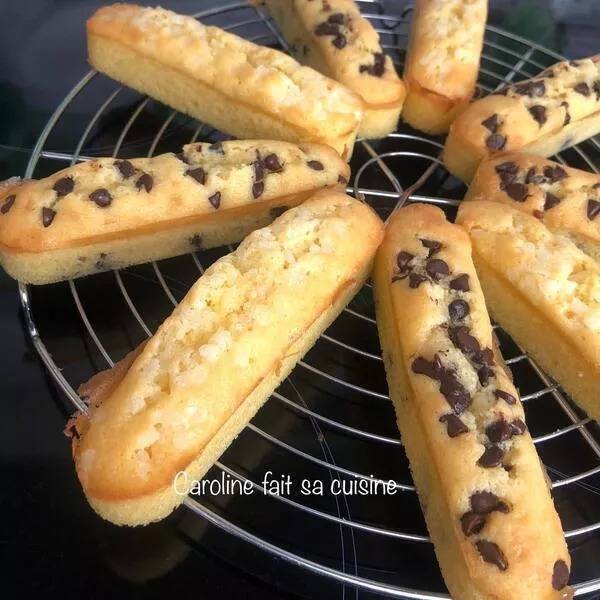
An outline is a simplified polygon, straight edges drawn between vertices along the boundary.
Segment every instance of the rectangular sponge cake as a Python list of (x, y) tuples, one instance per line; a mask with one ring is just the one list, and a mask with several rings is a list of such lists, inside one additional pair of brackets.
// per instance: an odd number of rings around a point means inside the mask
[(351, 154), (355, 137), (363, 115), (363, 102), (358, 96), (343, 86), (308, 67), (302, 66), (291, 57), (274, 49), (260, 46), (215, 27), (205, 26), (193, 18), (159, 8), (154, 9), (125, 4), (117, 4), (99, 9), (87, 22), (89, 62), (98, 70), (129, 86), (238, 138), (262, 138), (298, 142), (320, 142), (331, 146), (347, 159)]

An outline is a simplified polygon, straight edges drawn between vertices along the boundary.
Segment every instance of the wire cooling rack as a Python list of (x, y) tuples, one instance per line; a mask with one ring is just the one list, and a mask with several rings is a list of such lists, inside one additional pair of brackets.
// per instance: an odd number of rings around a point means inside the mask
[[(243, 481), (253, 493), (242, 497), (207, 493), (187, 497), (185, 507), (219, 528), (294, 565), (339, 582), (345, 595), (357, 597), (362, 590), (403, 598), (448, 598), (419, 507), (388, 397), (375, 325), (370, 287), (368, 283), (206, 476), (211, 480)], [(99, 370), (110, 366), (154, 331), (208, 265), (229, 249), (208, 251), (50, 286), (19, 288), (26, 324), (35, 346), (52, 377), (77, 410), (87, 409), (75, 391), (78, 384)], [(502, 330), (496, 327), (502, 351), (520, 389), (532, 435), (553, 483), (553, 492), (573, 557), (573, 583), (578, 597), (600, 589), (600, 431)], [(198, 139), (221, 140), (223, 135), (91, 71), (84, 76), (60, 103), (35, 145), (25, 176), (38, 177), (100, 154), (128, 157), (180, 150), (181, 145)], [(358, 141), (352, 162), (353, 176), (348, 192), (361, 195), (386, 219), (400, 197), (439, 205), (452, 217), (466, 188), (447, 173), (439, 160), (441, 139), (424, 136), (401, 125), (399, 131), (378, 142)], [(480, 93), (487, 93), (510, 81), (529, 77), (561, 58), (553, 52), (488, 25), (479, 81)], [(241, 1), (195, 15), (208, 23), (216, 23), (255, 42), (287, 49), (285, 42), (267, 16)], [(380, 34), (385, 48), (401, 72), (411, 9), (390, 15), (377, 0), (360, 3)], [(598, 172), (600, 145), (594, 138), (557, 156), (562, 163)], [(395, 495), (335, 495), (330, 486), (360, 481), (393, 481)], [(273, 479), (290, 474), (293, 489), (279, 495), (263, 478), (270, 473)], [(82, 133), (73, 151), (65, 151), (61, 145), (74, 129)], [(321, 480), (324, 495), (300, 493), (301, 479), (306, 479), (315, 493)], [(88, 123), (79, 117), (91, 103), (97, 108)]]

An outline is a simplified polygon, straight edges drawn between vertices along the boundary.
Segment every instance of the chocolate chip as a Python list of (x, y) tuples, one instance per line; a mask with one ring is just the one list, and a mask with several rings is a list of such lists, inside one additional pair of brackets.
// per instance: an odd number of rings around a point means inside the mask
[(485, 516), (470, 511), (461, 516), (461, 527), (464, 535), (468, 537), (480, 533), (484, 527), (486, 521)]
[(421, 244), (429, 250), (427, 258), (431, 258), (435, 254), (441, 250), (442, 246), (441, 242), (435, 240), (431, 240), (425, 239), (420, 238)]
[(525, 184), (538, 184), (544, 182), (544, 177), (537, 174), (537, 170), (535, 166), (531, 166), (528, 170), (525, 177)]
[(547, 119), (546, 112), (546, 108), (541, 105), (535, 105), (528, 108), (528, 110), (533, 118), (540, 126), (546, 123)]
[(510, 423), (503, 419), (501, 419), (485, 427), (485, 432), (489, 440), (494, 443), (498, 443), (510, 439), (514, 433)]
[(131, 162), (127, 160), (117, 160), (114, 164), (119, 171), (122, 177), (126, 179), (130, 178), (135, 172), (135, 168)]
[(200, 235), (198, 234), (194, 234), (193, 236), (188, 239), (189, 243), (192, 247), (196, 249), (200, 249), (202, 246), (202, 239)]
[(469, 278), (469, 274), (462, 274), (450, 281), (449, 288), (456, 291), (468, 292), (470, 291)]
[(440, 384), (440, 391), (456, 414), (460, 414), (471, 404), (471, 398), (467, 390), (457, 378), (454, 372), (450, 370), (444, 370), (441, 375)]
[(447, 414), (443, 415), (439, 418), (439, 421), (446, 424), (447, 429), (447, 433), (449, 437), (453, 438), (458, 436), (469, 431), (468, 427), (461, 421), (459, 417), (452, 413)]
[(501, 465), (502, 461), (504, 457), (504, 452), (498, 445), (492, 445), (487, 447), (477, 462), (478, 465), (484, 468), (493, 468)]
[(221, 193), (222, 192), (218, 191), (208, 197), (209, 203), (216, 209), (220, 208), (221, 198)]
[(253, 184), (252, 189), (253, 198), (256, 199), (260, 197), (263, 194), (265, 185), (263, 181), (258, 181)]
[(567, 172), (561, 167), (557, 165), (553, 166), (548, 166), (544, 167), (543, 172), (544, 176), (548, 179), (549, 183), (555, 183), (563, 179), (568, 177)]
[(565, 561), (561, 560), (557, 560), (553, 566), (552, 585), (555, 590), (559, 591), (563, 589), (567, 584), (570, 576), (569, 569)]
[(499, 389), (498, 389), (494, 391), (495, 398), (502, 399), (507, 402), (507, 404), (511, 405), (515, 405), (517, 402), (516, 398), (509, 393)]
[(508, 565), (507, 561), (499, 547), (495, 543), (485, 540), (477, 540), (476, 546), (483, 560), (488, 563), (496, 565), (501, 571), (505, 571), (507, 569)]
[(412, 272), (411, 272), (408, 277), (409, 281), (409, 287), (412, 289), (416, 289), (423, 283), (428, 280), (425, 276)]
[(464, 320), (469, 314), (470, 310), (469, 306), (467, 302), (461, 299), (456, 299), (450, 303), (448, 309), (450, 318), (453, 323), (458, 323)]
[(482, 121), (481, 124), (486, 128), (492, 133), (496, 133), (496, 132), (498, 128), (498, 114), (494, 114)]
[(486, 140), (486, 145), (489, 149), (497, 151), (504, 149), (506, 142), (506, 137), (502, 135), (496, 133), (489, 136)]
[(206, 179), (207, 175), (205, 170), (201, 166), (196, 168), (185, 170), (185, 174), (193, 179), (202, 185), (206, 184)]
[(593, 220), (600, 212), (600, 202), (593, 199), (588, 199), (587, 206), (587, 216), (589, 220)]
[(480, 366), (477, 371), (478, 379), (482, 387), (486, 387), (489, 383), (490, 379), (495, 376), (494, 370), (488, 366)]
[(446, 262), (440, 259), (432, 259), (428, 261), (425, 269), (428, 275), (434, 280), (438, 281), (449, 274), (450, 270)]
[(516, 163), (512, 161), (506, 161), (495, 166), (495, 169), (498, 174), (502, 173), (506, 173), (517, 174), (518, 172), (518, 167)]
[(377, 52), (379, 53), (374, 53), (374, 64), (371, 73), (373, 76), (380, 77), (384, 74), (385, 68), (385, 54)]
[(543, 80), (534, 80), (530, 81), (527, 81), (523, 83), (514, 85), (514, 90), (517, 94), (521, 95), (525, 95), (531, 98), (544, 96), (546, 90), (545, 88), (545, 84)]
[(99, 188), (89, 194), (89, 199), (96, 203), (97, 206), (102, 208), (107, 207), (112, 203), (112, 197), (108, 190), (104, 188)]
[(460, 326), (458, 327), (452, 327), (448, 329), (449, 336), (454, 345), (464, 353), (474, 355), (480, 352), (480, 345), (476, 338), (470, 335), (469, 330), (466, 326)]
[(544, 215), (543, 211), (535, 209), (532, 214), (533, 214), (533, 216), (540, 220), (542, 220)]
[(565, 126), (569, 124), (571, 120), (571, 117), (569, 111), (569, 103), (565, 101), (564, 100), (561, 104), (565, 109), (565, 116), (563, 124), (563, 126)]
[(491, 348), (484, 348), (476, 357), (477, 363), (489, 366), (495, 365), (494, 354)]
[(596, 101), (600, 101), (600, 80), (593, 81), (592, 88), (596, 96)]
[(42, 222), (44, 227), (49, 227), (52, 223), (56, 215), (56, 211), (52, 209), (47, 207), (43, 207), (41, 212), (42, 216)]
[(273, 218), (277, 218), (287, 211), (289, 207), (285, 206), (280, 206), (278, 207), (274, 207), (270, 209), (270, 216)]
[(481, 366), (477, 371), (478, 378), (480, 383), (483, 387), (488, 386), (490, 378), (494, 377), (494, 370), (487, 366)]
[(309, 160), (311, 161), (307, 161), (307, 165), (312, 169), (318, 171), (324, 170), (324, 166), (320, 161), (314, 160)]
[(327, 22), (340, 25), (344, 24), (345, 19), (345, 15), (342, 13), (334, 13), (328, 17)]
[(590, 89), (587, 83), (583, 82), (582, 82), (574, 86), (574, 91), (586, 97), (589, 97), (591, 93)]
[(9, 212), (13, 205), (16, 199), (16, 196), (17, 195), (13, 194), (6, 197), (1, 207), (0, 208), (0, 213), (2, 214), (6, 214)]
[(514, 419), (510, 424), (511, 428), (513, 432), (513, 435), (521, 435), (525, 432), (527, 428), (525, 423), (520, 419)]
[(401, 273), (406, 272), (412, 268), (410, 264), (414, 257), (411, 253), (404, 251), (400, 251), (397, 256), (396, 261), (399, 269)]
[(272, 153), (264, 157), (263, 163), (267, 170), (271, 172), (279, 172), (283, 170), (283, 167), (280, 162), (276, 154)]
[(216, 142), (212, 144), (207, 148), (213, 152), (223, 155), (225, 154), (225, 153), (222, 142)]
[(498, 173), (500, 181), (500, 189), (504, 190), (507, 186), (513, 183), (517, 176), (519, 172), (514, 172), (514, 173), (506, 171), (502, 171)]
[[(174, 154), (176, 155), (174, 156), (180, 161), (187, 165), (191, 164), (190, 161), (187, 156), (185, 156), (182, 152)], [(198, 146), (198, 151), (200, 151), (201, 147), (202, 146)]]
[(265, 176), (265, 168), (262, 160), (259, 154), (257, 160), (252, 163), (253, 168), (255, 181), (258, 182), (263, 181)]
[(505, 186), (504, 190), (509, 197), (514, 200), (518, 202), (523, 202), (529, 195), (527, 186), (521, 183), (513, 182)]
[(439, 380), (443, 371), (443, 367), (438, 354), (436, 354), (433, 361), (429, 361), (423, 357), (418, 357), (413, 360), (411, 367), (412, 371), (417, 374), (421, 374), (435, 380)]
[(339, 184), (346, 185), (348, 182), (346, 178), (344, 176), (340, 175), (339, 175), (337, 180)]
[(366, 72), (373, 76), (379, 77), (383, 76), (385, 69), (385, 55), (382, 53), (374, 53), (374, 65), (366, 65), (364, 64), (359, 66), (359, 72), (362, 73)]
[(144, 188), (147, 193), (149, 193), (153, 187), (154, 181), (152, 176), (144, 172), (137, 180), (135, 185), (138, 190)]
[(509, 507), (497, 496), (491, 492), (487, 491), (479, 491), (472, 494), (470, 500), (471, 510), (478, 514), (488, 514), (494, 511), (498, 511), (504, 513), (509, 513)]
[(62, 197), (72, 192), (74, 188), (74, 180), (72, 176), (68, 176), (60, 179), (56, 181), (52, 188), (56, 193), (58, 197)]
[(346, 36), (342, 34), (337, 34), (339, 35), (336, 35), (332, 42), (332, 43), (335, 47), (339, 49), (343, 49), (347, 44), (347, 40)]
[(545, 195), (544, 210), (549, 210), (556, 206), (560, 203), (561, 200), (556, 196), (549, 192), (546, 192)]
[(334, 35), (334, 36), (338, 34), (340, 30), (340, 26), (334, 23), (330, 23), (326, 21), (321, 23), (316, 27), (315, 31), (315, 35), (320, 36)]

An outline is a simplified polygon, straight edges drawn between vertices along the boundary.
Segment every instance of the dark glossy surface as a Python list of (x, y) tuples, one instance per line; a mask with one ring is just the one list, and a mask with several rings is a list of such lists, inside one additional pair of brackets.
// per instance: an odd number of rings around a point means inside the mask
[[(3, 383), (0, 428), (0, 567), (3, 588), (17, 599), (56, 593), (67, 598), (158, 598), (186, 592), (209, 598), (371, 597), (287, 564), (227, 534), (182, 508), (161, 524), (137, 530), (115, 528), (96, 517), (86, 503), (72, 468), (69, 444), (61, 432), (71, 408), (40, 365), (24, 329), (15, 284), (0, 273), (0, 374)], [(50, 113), (85, 71), (83, 21), (102, 3), (89, 1), (0, 1), (0, 23), (5, 25), (0, 41), (0, 177), (23, 173), (31, 149)], [(293, 551), (351, 573), (360, 562), (360, 575), (397, 584), (444, 591), (430, 544), (398, 543), (311, 518), (306, 519), (280, 502), (256, 494), (248, 497), (209, 497), (204, 500), (211, 509)], [(271, 399), (254, 421), (255, 426), (316, 457), (380, 477), (410, 483), (405, 457), (397, 446), (362, 442), (319, 426)], [(596, 51), (600, 20), (591, 13), (575, 16), (585, 2), (557, 2), (554, 15), (543, 2), (492, 2), (492, 20), (575, 58)], [(85, 332), (66, 283), (32, 291), (35, 320), (55, 359), (70, 382), (82, 381), (106, 364)], [(280, 390), (285, 396), (349, 425), (397, 438), (391, 406), (300, 370)], [(142, 330), (124, 307), (114, 276), (109, 273), (77, 282), (79, 295), (110, 356), (116, 360), (145, 337)], [(303, 497), (296, 492), (290, 498), (344, 518), (374, 522), (423, 536), (424, 524), (414, 493), (335, 502), (330, 495)], [(247, 429), (225, 455), (221, 462), (257, 481), (267, 471), (326, 481), (337, 475), (291, 455)], [(54, 152), (71, 152), (94, 111), (115, 86), (99, 76), (72, 106), (45, 145)], [(333, 349), (321, 340), (305, 361), (330, 373), (386, 394), (381, 366)], [(123, 282), (151, 331), (173, 308), (148, 265), (123, 271)], [(600, 520), (600, 482), (598, 476), (581, 486), (557, 490), (555, 496), (567, 529)], [(543, 460), (554, 467), (554, 480), (598, 464), (576, 432), (539, 447)], [(139, 102), (139, 95), (126, 91), (103, 117), (86, 142), (85, 155), (111, 152), (119, 132)], [(169, 111), (152, 101), (132, 127), (121, 152), (122, 157), (145, 153)], [(362, 349), (377, 354), (378, 344), (373, 326), (346, 314), (330, 328), (330, 335), (348, 343), (360, 339)], [(573, 548), (577, 581), (599, 576), (600, 541), (597, 534), (579, 539)], [(161, 262), (161, 270), (173, 295), (179, 300), (198, 274), (189, 256)], [(550, 400), (540, 399), (525, 406), (534, 436), (565, 425), (565, 417)], [(195, 128), (190, 119), (179, 116), (170, 125), (155, 152), (175, 149), (190, 138)], [(418, 160), (388, 162), (404, 186), (410, 184), (428, 163)], [(465, 190), (457, 181), (437, 175), (421, 193), (439, 192), (458, 199)], [(524, 363), (514, 368), (523, 394), (539, 389), (539, 382)], [(376, 167), (370, 166), (360, 185), (386, 187), (387, 183)], [(182, 12), (196, 12), (216, 2), (164, 2)], [(372, 316), (371, 297), (363, 292), (351, 307)], [(53, 172), (61, 164), (43, 159), (35, 175)], [(400, 148), (386, 140), (377, 146), (378, 152)], [(504, 339), (506, 357), (515, 356), (518, 350)], [(368, 156), (359, 148), (353, 163), (362, 164)], [(214, 252), (201, 255), (205, 265), (219, 254)], [(409, 147), (432, 155), (430, 145)], [(388, 199), (378, 205), (384, 215), (391, 206)], [(387, 2), (394, 12), (404, 3)], [(575, 154), (566, 155), (576, 165)]]

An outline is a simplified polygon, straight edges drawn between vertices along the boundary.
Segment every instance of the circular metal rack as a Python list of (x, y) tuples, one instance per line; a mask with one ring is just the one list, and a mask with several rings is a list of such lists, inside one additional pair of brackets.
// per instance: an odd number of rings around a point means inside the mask
[[(387, 391), (374, 322), (370, 288), (368, 283), (206, 476), (247, 482), (254, 493), (245, 497), (188, 496), (184, 505), (211, 524), (290, 563), (344, 584), (357, 597), (359, 589), (402, 598), (447, 598), (400, 443)], [(45, 287), (18, 286), (27, 325), (37, 351), (57, 384), (77, 410), (87, 410), (75, 390), (78, 383), (98, 370), (108, 367), (154, 331), (207, 265), (219, 256), (219, 251), (205, 251), (174, 259)], [(521, 392), (534, 441), (551, 478), (554, 496), (572, 553), (575, 594), (581, 596), (600, 589), (600, 502), (600, 438), (598, 426), (578, 410), (555, 384), (497, 327), (505, 362), (510, 364)], [(130, 156), (180, 149), (181, 144), (199, 139), (222, 139), (221, 134), (90, 71), (69, 92), (46, 125), (32, 153), (25, 177), (38, 177), (99, 154)], [(348, 192), (361, 195), (386, 219), (400, 199), (437, 204), (452, 216), (466, 188), (447, 173), (439, 159), (441, 141), (400, 126), (399, 131), (378, 142), (358, 141), (352, 163), (353, 177)], [(521, 38), (488, 25), (479, 82), (480, 92), (488, 93), (510, 81), (529, 77), (562, 57)], [(266, 15), (242, 1), (203, 12), (195, 16), (263, 44), (286, 48), (286, 43)], [(372, 21), (401, 72), (411, 9), (390, 15), (377, 0), (360, 2), (365, 15)], [(600, 144), (594, 138), (555, 157), (561, 162), (598, 172)], [(393, 481), (394, 495), (335, 495), (330, 485), (361, 480), (372, 482)], [(79, 142), (71, 153), (52, 148), (61, 141), (61, 129), (82, 129)], [(270, 470), (275, 478), (289, 473), (295, 490), (280, 495), (263, 479)], [(88, 124), (78, 122), (78, 103), (83, 97), (99, 106)], [(300, 493), (300, 480), (326, 482), (323, 495)]]

